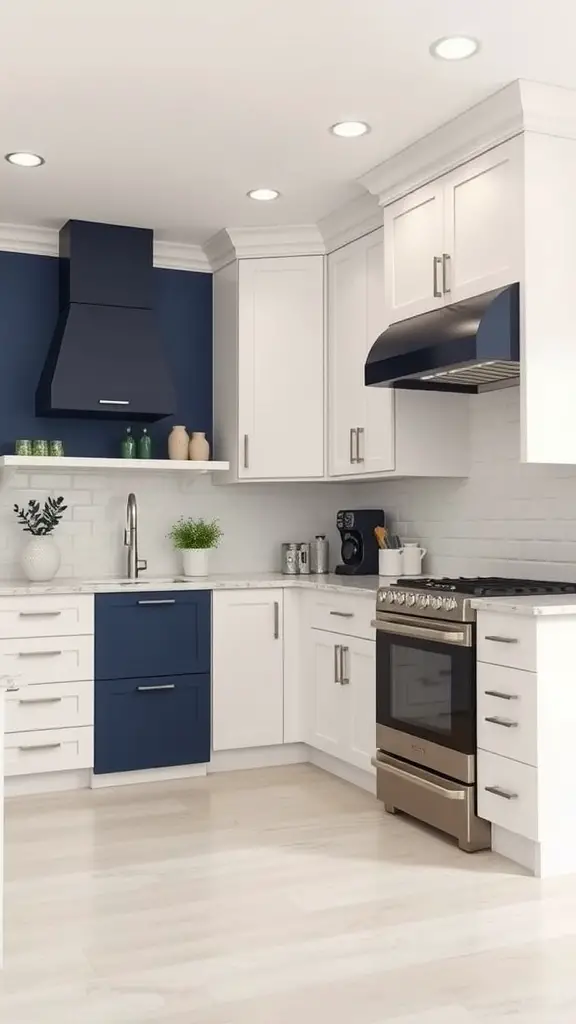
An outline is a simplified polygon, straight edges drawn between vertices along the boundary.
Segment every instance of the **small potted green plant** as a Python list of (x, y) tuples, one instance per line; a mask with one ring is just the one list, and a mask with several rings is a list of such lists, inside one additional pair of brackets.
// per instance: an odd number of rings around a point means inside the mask
[(23, 549), (21, 560), (24, 572), (28, 579), (35, 582), (49, 581), (55, 576), (60, 566), (60, 551), (55, 543), (52, 535), (67, 508), (64, 502), (64, 497), (49, 497), (42, 508), (37, 500), (30, 500), (26, 509), (22, 508), (15, 504), (14, 509), (17, 519), (25, 532), (33, 535)]
[(210, 550), (217, 547), (223, 535), (218, 520), (193, 519), (181, 517), (172, 527), (168, 536), (176, 549), (182, 552), (184, 576), (201, 577), (208, 575), (208, 558)]

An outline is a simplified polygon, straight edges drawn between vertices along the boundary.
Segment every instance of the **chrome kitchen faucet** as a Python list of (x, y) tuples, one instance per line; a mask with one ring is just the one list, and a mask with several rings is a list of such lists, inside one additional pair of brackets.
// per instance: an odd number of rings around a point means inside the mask
[(140, 571), (147, 570), (147, 561), (143, 559), (138, 559), (138, 513), (136, 497), (134, 493), (129, 493), (127, 501), (127, 510), (126, 527), (124, 537), (124, 544), (128, 547), (127, 564), (127, 577), (131, 579), (137, 579)]

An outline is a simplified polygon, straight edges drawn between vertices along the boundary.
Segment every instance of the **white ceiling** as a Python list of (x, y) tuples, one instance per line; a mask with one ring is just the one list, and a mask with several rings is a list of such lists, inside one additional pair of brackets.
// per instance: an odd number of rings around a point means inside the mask
[[(47, 165), (37, 170), (16, 169), (0, 159), (0, 221), (56, 227), (71, 217), (155, 228), (159, 239), (202, 243), (222, 227), (314, 222), (362, 192), (354, 179), (391, 154), (514, 79), (527, 78), (576, 88), (574, 37), (576, 14), (569, 0), (338, 0), (102, 0), (6, 0), (0, 4), (0, 153), (27, 149), (45, 156)], [(481, 52), (470, 61), (448, 64), (429, 57), (428, 46), (438, 36), (467, 33), (481, 39)], [(372, 124), (372, 134), (357, 140), (338, 139), (326, 132), (330, 123), (347, 118), (362, 119)], [(251, 202), (244, 196), (248, 189), (263, 186), (279, 188), (283, 199), (270, 205)]]

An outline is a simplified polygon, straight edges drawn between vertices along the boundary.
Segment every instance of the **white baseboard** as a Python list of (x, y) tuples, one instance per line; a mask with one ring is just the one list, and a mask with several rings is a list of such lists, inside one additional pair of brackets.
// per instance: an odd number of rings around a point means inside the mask
[(307, 761), (331, 774), (335, 775), (344, 780), (369, 792), (376, 796), (376, 775), (371, 772), (365, 771), (323, 752), (311, 747), (307, 747)]
[(90, 786), (91, 769), (74, 770), (5, 777), (4, 781), (6, 798), (29, 795), (57, 792), (87, 788)]
[(185, 765), (144, 770), (96, 775), (92, 774), (89, 784), (92, 789), (97, 789), (136, 784), (171, 781), (205, 776), (207, 767), (205, 763), (201, 764)]
[(213, 751), (211, 759), (207, 766), (208, 773), (279, 766), (307, 762), (309, 748), (304, 743), (294, 743), (262, 747), (223, 751)]

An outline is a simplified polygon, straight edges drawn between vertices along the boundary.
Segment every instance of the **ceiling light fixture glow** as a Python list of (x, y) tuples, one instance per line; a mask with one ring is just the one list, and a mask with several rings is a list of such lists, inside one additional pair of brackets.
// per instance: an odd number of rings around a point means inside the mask
[(430, 51), (433, 56), (443, 60), (449, 61), (466, 59), (476, 54), (480, 47), (479, 41), (471, 37), (463, 36), (449, 36), (436, 40), (430, 47)]
[(5, 155), (5, 159), (11, 164), (22, 167), (37, 167), (42, 165), (46, 162), (43, 157), (34, 153), (24, 152), (12, 152)]
[(361, 121), (344, 121), (333, 124), (329, 129), (331, 133), (340, 137), (349, 138), (356, 138), (366, 134), (371, 130), (369, 125), (365, 122)]
[(253, 200), (266, 202), (278, 199), (280, 196), (280, 192), (274, 189), (264, 188), (259, 188), (248, 191), (247, 196)]

